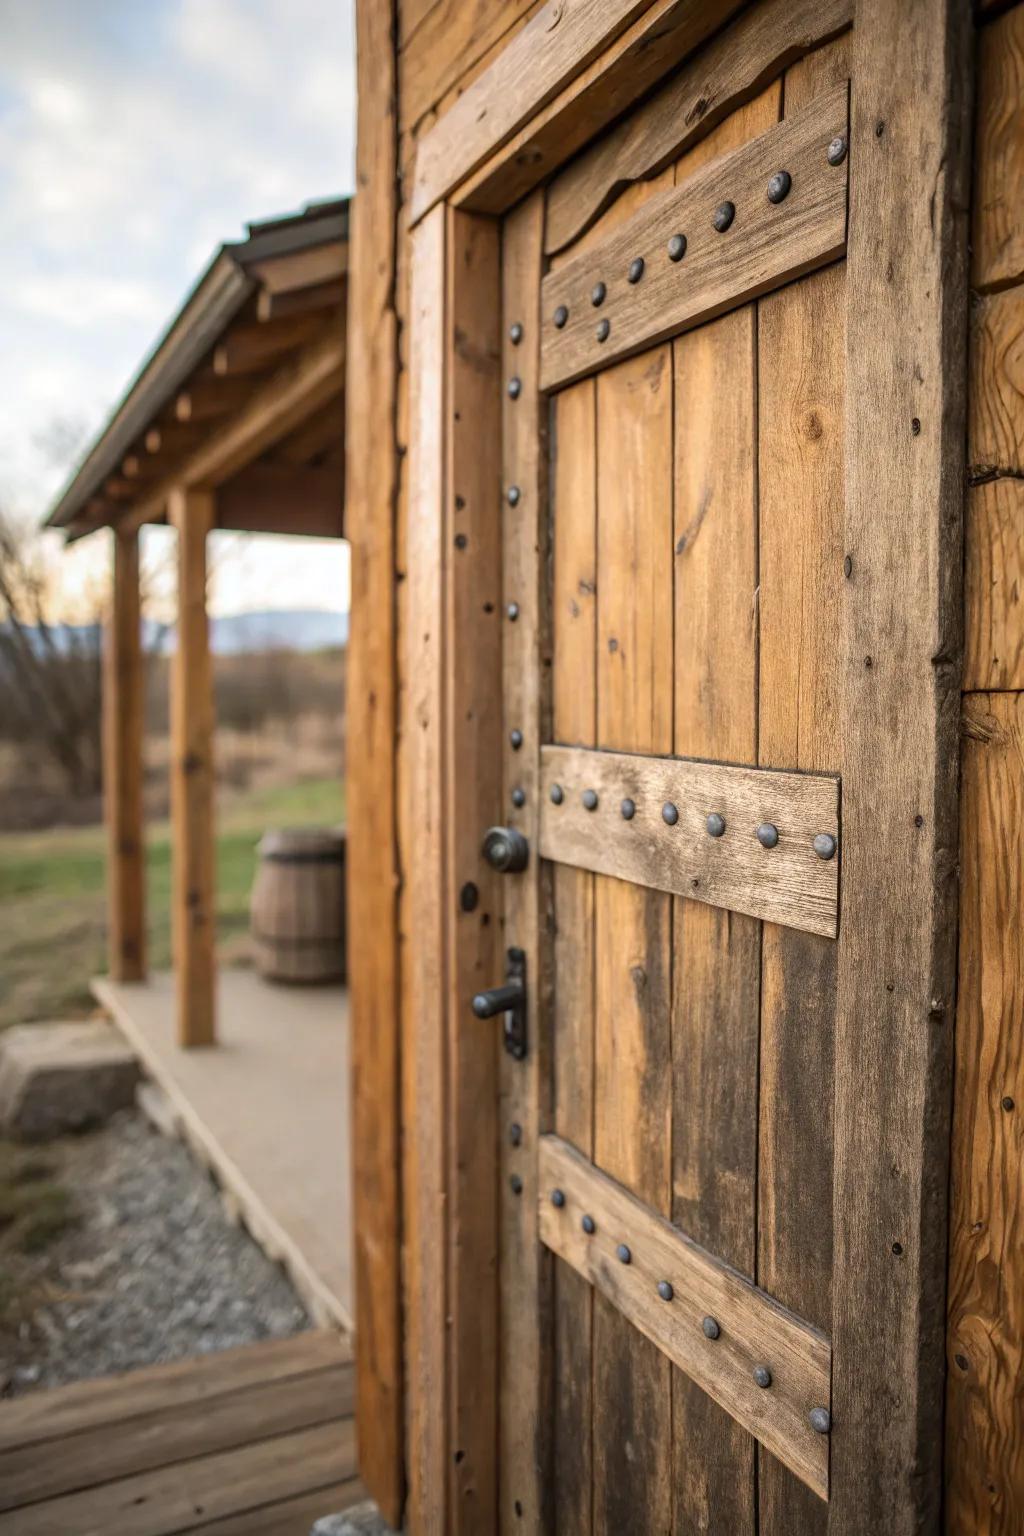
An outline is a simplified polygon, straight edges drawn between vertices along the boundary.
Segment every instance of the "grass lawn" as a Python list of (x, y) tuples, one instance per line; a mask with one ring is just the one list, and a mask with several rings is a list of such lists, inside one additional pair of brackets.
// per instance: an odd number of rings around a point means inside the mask
[[(105, 835), (102, 826), (0, 835), (0, 1028), (19, 1022), (78, 1015), (90, 1011), (89, 977), (105, 970)], [(247, 927), (249, 894), (256, 865), (255, 844), (267, 827), (331, 824), (344, 818), (344, 790), (338, 778), (265, 789), (245, 796), (233, 792), (217, 809), (217, 910), (219, 947), (227, 951)], [(170, 966), (170, 828), (166, 822), (147, 827), (149, 964), (155, 970)]]

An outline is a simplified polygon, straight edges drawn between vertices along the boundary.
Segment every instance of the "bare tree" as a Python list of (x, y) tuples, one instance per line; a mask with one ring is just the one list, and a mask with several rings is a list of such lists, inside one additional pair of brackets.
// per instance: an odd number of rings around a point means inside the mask
[(95, 621), (73, 626), (53, 622), (47, 608), (50, 580), (45, 544), (34, 525), (20, 523), (0, 509), (0, 711), (4, 734), (29, 747), (40, 747), (61, 772), (69, 792), (79, 797), (97, 793), (101, 784), (101, 671), (102, 627), (97, 613)]

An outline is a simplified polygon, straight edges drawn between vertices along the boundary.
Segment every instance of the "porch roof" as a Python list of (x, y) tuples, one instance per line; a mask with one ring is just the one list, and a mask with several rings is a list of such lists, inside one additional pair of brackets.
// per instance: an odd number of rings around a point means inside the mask
[(73, 540), (106, 525), (127, 529), (165, 520), (168, 495), (174, 487), (217, 488), (217, 527), (336, 536), (343, 532), (343, 405), (349, 199), (309, 204), (297, 214), (248, 225), (247, 238), (220, 246), (53, 505), (46, 522)]

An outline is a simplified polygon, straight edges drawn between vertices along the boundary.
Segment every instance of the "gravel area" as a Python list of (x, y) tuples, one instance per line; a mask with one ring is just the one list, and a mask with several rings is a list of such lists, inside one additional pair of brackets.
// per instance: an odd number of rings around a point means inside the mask
[(310, 1323), (287, 1277), (242, 1230), (227, 1222), (215, 1184), (182, 1144), (158, 1134), (138, 1112), (131, 1109), (93, 1133), (34, 1147), (3, 1147), (8, 1196), (44, 1188), (61, 1195), (70, 1223), (26, 1242), (27, 1217), (7, 1221), (0, 1231), (0, 1391), (6, 1396), (301, 1331)]

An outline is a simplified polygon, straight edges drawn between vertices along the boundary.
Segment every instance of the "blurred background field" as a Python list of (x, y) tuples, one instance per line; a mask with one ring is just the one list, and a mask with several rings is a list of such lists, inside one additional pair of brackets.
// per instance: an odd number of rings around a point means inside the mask
[[(267, 828), (334, 824), (344, 819), (343, 761), (344, 649), (256, 652), (216, 657), (217, 885), (218, 952), (223, 963), (247, 963), (248, 896), (256, 868), (256, 844)], [(80, 793), (71, 793), (67, 775), (42, 741), (0, 729), (0, 1028), (43, 1018), (74, 1017), (91, 1012), (89, 978), (105, 969), (105, 841), (100, 784), (83, 784)], [(170, 967), (170, 831), (168, 820), (167, 658), (156, 655), (148, 661), (145, 795), (147, 819), (148, 923), (150, 965), (157, 970)]]

